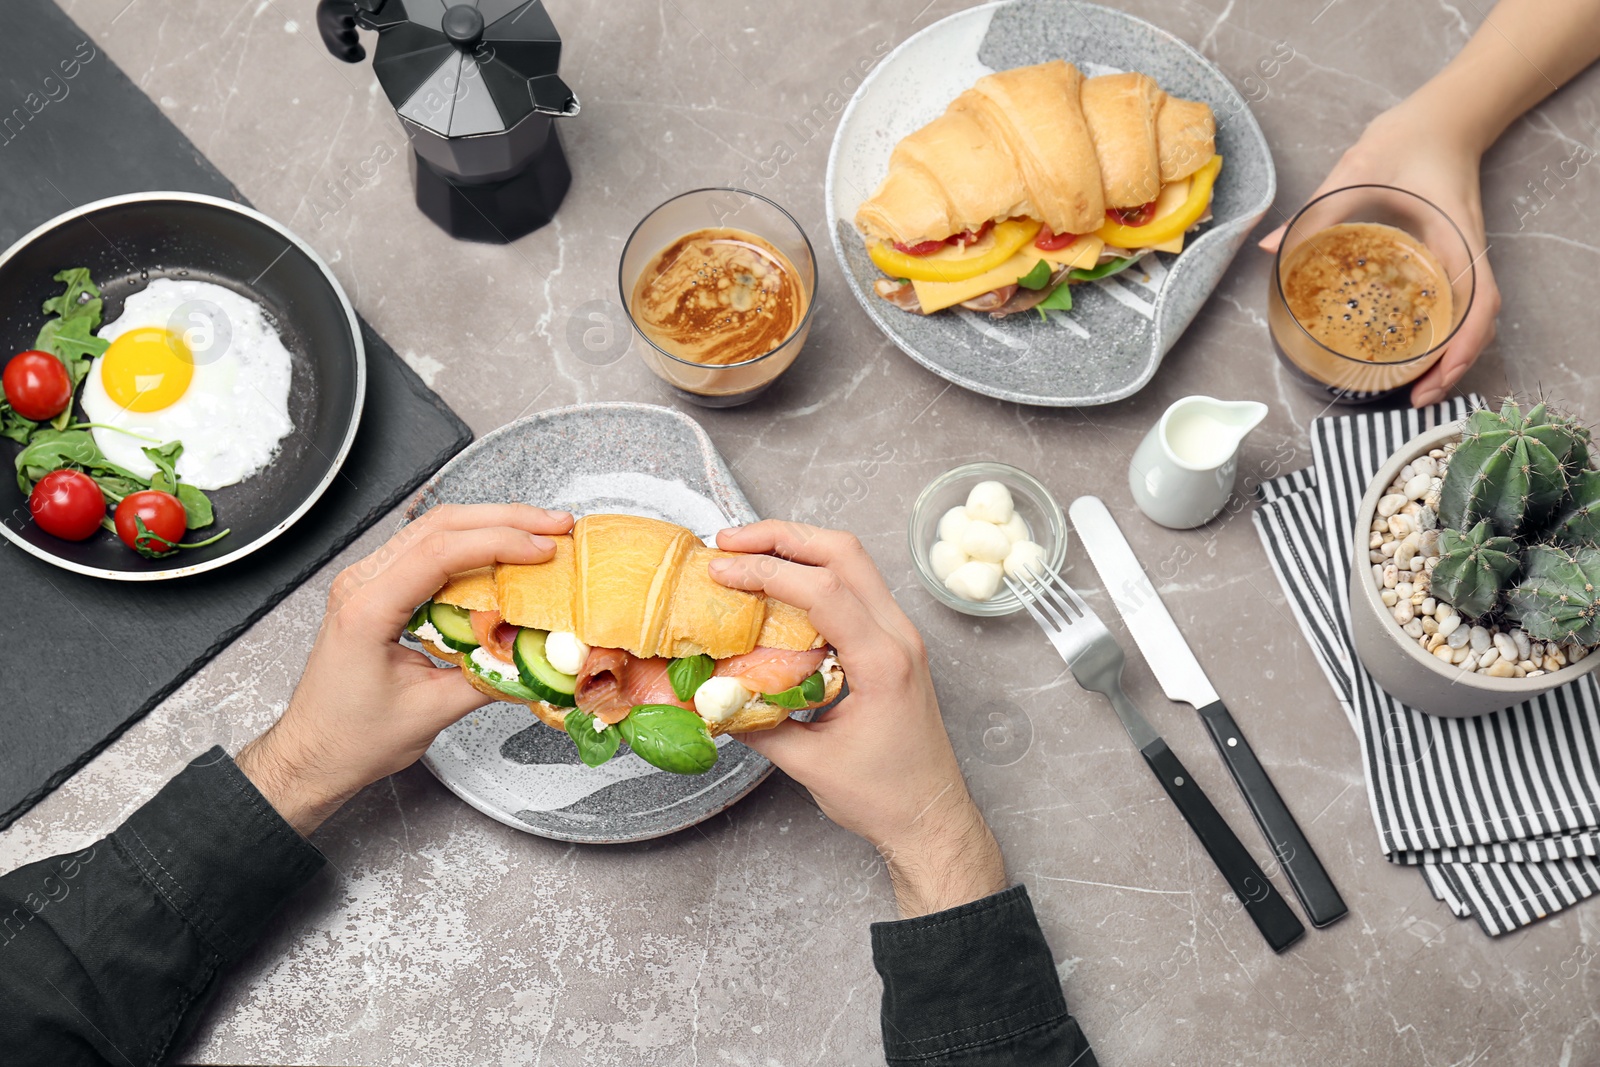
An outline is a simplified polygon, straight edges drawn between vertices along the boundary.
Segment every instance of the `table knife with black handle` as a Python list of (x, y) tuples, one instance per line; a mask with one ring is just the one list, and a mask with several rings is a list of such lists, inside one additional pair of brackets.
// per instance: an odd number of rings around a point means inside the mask
[(1109, 510), (1099, 498), (1087, 495), (1074, 501), (1068, 513), (1097, 572), (1168, 699), (1190, 704), (1197, 710), (1313, 925), (1322, 928), (1344, 916), (1349, 910), (1305, 836), (1166, 609)]

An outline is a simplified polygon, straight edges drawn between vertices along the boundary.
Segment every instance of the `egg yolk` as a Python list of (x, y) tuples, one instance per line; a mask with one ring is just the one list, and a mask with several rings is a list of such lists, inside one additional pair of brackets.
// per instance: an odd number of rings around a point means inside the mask
[(115, 403), (128, 411), (149, 412), (165, 409), (182, 397), (191, 383), (194, 373), (193, 356), (180, 335), (159, 327), (142, 327), (125, 332), (111, 343), (103, 358), (101, 373), (106, 392)]

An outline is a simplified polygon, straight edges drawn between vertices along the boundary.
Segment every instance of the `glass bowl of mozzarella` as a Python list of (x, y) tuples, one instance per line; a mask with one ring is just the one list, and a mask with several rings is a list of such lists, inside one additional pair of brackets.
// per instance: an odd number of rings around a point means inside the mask
[(969, 615), (995, 617), (1013, 613), (1023, 607), (1003, 579), (1018, 568), (1059, 571), (1065, 560), (1069, 532), (1063, 511), (1046, 487), (1030, 474), (1009, 464), (985, 461), (962, 465), (942, 474), (926, 486), (913, 505), (909, 526), (909, 548), (919, 577), (930, 594), (950, 608)]

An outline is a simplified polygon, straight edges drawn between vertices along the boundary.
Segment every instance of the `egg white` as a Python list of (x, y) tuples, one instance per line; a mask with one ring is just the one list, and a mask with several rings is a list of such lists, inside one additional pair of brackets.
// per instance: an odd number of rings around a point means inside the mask
[[(264, 309), (252, 300), (212, 283), (185, 279), (158, 279), (126, 299), (121, 315), (97, 334), (109, 342), (141, 326), (168, 329), (187, 339), (195, 354), (194, 376), (183, 396), (164, 409), (148, 412), (127, 411), (109, 397), (102, 376), (104, 357), (96, 359), (84, 383), (81, 401), (89, 420), (163, 442), (182, 441), (185, 449), (176, 466), (179, 478), (207, 491), (238, 483), (272, 463), (281, 442), (295, 428), (287, 410), (292, 367), (289, 353)], [(110, 461), (148, 479), (158, 469), (141, 451), (151, 443), (116, 429), (96, 428), (92, 432), (97, 445)]]

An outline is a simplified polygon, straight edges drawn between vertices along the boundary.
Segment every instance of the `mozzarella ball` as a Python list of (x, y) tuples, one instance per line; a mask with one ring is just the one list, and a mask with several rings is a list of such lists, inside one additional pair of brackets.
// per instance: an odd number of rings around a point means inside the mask
[(698, 714), (709, 723), (720, 724), (728, 721), (749, 702), (752, 693), (734, 677), (712, 677), (700, 685), (694, 694), (693, 703)]
[(966, 505), (966, 511), (969, 518), (999, 525), (1009, 522), (1014, 513), (1013, 498), (1008, 488), (1001, 482), (990, 480), (977, 483), (970, 491)]
[(1014, 543), (1031, 538), (1031, 532), (1028, 525), (1018, 512), (1013, 512), (1011, 518), (1000, 527), (1005, 533), (1010, 541)]
[(947, 541), (953, 544), (959, 544), (961, 532), (971, 521), (965, 507), (958, 505), (948, 510), (940, 519), (937, 528), (937, 535), (940, 540)]
[(1011, 548), (1011, 542), (1000, 526), (984, 521), (973, 521), (962, 532), (959, 547), (967, 555), (973, 559), (991, 563), (999, 563), (1004, 560)]
[(556, 631), (548, 634), (545, 645), (545, 654), (552, 667), (563, 674), (574, 675), (579, 673), (589, 652), (589, 647), (580, 640), (573, 633)]
[(940, 540), (933, 545), (929, 555), (930, 566), (935, 576), (940, 582), (944, 582), (954, 570), (968, 561), (969, 557), (960, 547), (948, 541)]
[(945, 581), (946, 588), (955, 595), (964, 599), (981, 602), (992, 599), (1001, 585), (1002, 567), (996, 563), (973, 560), (958, 567)]
[(1003, 562), (1003, 570), (1006, 575), (1014, 578), (1022, 574), (1036, 574), (1043, 576), (1048, 571), (1047, 554), (1043, 546), (1029, 540), (1022, 540), (1013, 544)]

